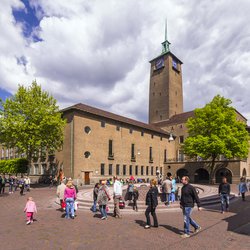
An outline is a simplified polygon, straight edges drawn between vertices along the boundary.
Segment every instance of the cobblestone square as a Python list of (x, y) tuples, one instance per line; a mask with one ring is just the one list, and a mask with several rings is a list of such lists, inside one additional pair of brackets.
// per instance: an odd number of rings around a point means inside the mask
[[(249, 249), (250, 243), (250, 229), (249, 225), (250, 219), (250, 198), (248, 195), (244, 203), (237, 197), (230, 207), (230, 212), (223, 214), (220, 213), (218, 204), (214, 207), (206, 208), (199, 213), (196, 209), (193, 213), (193, 217), (202, 227), (202, 231), (188, 239), (180, 239), (183, 228), (183, 219), (181, 211), (177, 209), (158, 213), (159, 228), (144, 229), (145, 221), (145, 217), (143, 211), (140, 212), (124, 213), (122, 219), (116, 219), (110, 216), (104, 221), (100, 220), (99, 214), (94, 214), (90, 211), (78, 209), (76, 220), (70, 220), (63, 218), (63, 214), (55, 203), (56, 199), (55, 193), (56, 188), (33, 188), (30, 193), (20, 196), (19, 192), (0, 196), (1, 204), (1, 225), (0, 229), (1, 249), (66, 249), (173, 249)], [(35, 217), (37, 221), (30, 225), (25, 225), (25, 213), (23, 213), (23, 209), (28, 196), (32, 196), (37, 204), (38, 212)]]

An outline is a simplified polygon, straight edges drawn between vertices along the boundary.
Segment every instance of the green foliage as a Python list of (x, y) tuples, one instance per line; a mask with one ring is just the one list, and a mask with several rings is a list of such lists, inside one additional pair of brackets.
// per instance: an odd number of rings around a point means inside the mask
[(23, 158), (17, 158), (19, 159), (2, 160), (0, 162), (0, 173), (7, 173), (11, 174), (18, 173), (26, 173), (27, 171), (28, 164), (28, 160)]
[(225, 98), (218, 95), (217, 94), (210, 103), (206, 104), (203, 108), (195, 110), (195, 117), (188, 120), (187, 125), (189, 135), (184, 144), (184, 152), (191, 157), (199, 156), (205, 159), (214, 161), (219, 155), (224, 155), (227, 159), (236, 158), (243, 158), (247, 157), (249, 148), (249, 136), (246, 127), (246, 123), (236, 120), (236, 112), (234, 108), (230, 106), (231, 100)]
[(30, 87), (19, 86), (17, 93), (3, 102), (1, 104), (3, 108), (0, 115), (0, 143), (9, 148), (17, 147), (20, 154), (21, 153), (25, 153), (29, 162), (30, 162), (34, 154), (40, 151), (42, 147), (46, 147), (49, 150), (54, 151), (61, 148), (63, 141), (63, 129), (65, 125), (65, 120), (63, 120), (58, 106), (56, 105), (56, 101), (48, 92), (42, 91), (41, 87), (34, 81)]

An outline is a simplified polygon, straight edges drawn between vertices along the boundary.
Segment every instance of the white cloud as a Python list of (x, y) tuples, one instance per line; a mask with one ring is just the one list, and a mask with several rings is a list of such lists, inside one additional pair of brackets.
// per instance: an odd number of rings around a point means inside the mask
[[(80, 102), (99, 107), (119, 114), (147, 121), (148, 105), (149, 73), (149, 60), (160, 54), (161, 50), (161, 43), (164, 37), (164, 21), (168, 17), (168, 39), (172, 42), (171, 49), (184, 63), (183, 68), (184, 102), (186, 111), (202, 106), (213, 98), (217, 94), (221, 94), (232, 99), (233, 103), (239, 111), (249, 118), (250, 103), (248, 101), (250, 90), (247, 83), (250, 74), (249, 61), (249, 49), (250, 32), (248, 12), (250, 5), (247, 0), (241, 0), (240, 3), (232, 0), (209, 1), (209, 2), (194, 0), (188, 1), (145, 1), (132, 1), (99, 0), (91, 1), (77, 0), (69, 2), (65, 0), (30, 0), (31, 5), (37, 10), (36, 15), (41, 21), (39, 26), (32, 32), (41, 38), (42, 42), (35, 42), (22, 36), (21, 24), (16, 24), (10, 8), (24, 8), (23, 4), (17, 0), (8, 1), (4, 0), (2, 4), (4, 10), (0, 17), (0, 83), (2, 88), (13, 93), (17, 88), (17, 83), (28, 84), (34, 79), (57, 98), (61, 107), (71, 105)], [(18, 63), (21, 57), (27, 60), (27, 64)]]

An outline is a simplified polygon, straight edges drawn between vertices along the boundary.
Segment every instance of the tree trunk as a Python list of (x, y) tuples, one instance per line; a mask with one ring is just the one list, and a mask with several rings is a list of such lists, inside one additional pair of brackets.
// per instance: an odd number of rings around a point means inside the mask
[(210, 167), (209, 179), (209, 183), (212, 184), (214, 184), (214, 180), (213, 179), (214, 175), (215, 161), (216, 157), (214, 156), (213, 155)]

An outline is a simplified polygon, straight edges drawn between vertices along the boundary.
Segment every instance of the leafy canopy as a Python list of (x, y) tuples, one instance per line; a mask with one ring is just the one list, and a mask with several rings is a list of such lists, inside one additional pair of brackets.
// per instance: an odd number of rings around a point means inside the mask
[(1, 101), (2, 110), (0, 116), (0, 142), (4, 145), (12, 148), (17, 147), (20, 153), (25, 153), (30, 162), (30, 160), (34, 154), (39, 151), (41, 147), (45, 147), (49, 150), (55, 151), (61, 147), (63, 142), (63, 129), (65, 124), (55, 100), (48, 92), (42, 91), (41, 87), (34, 81), (29, 87), (19, 86), (18, 90), (12, 97), (8, 98), (5, 102)]
[(191, 157), (198, 156), (202, 157), (204, 159), (210, 159), (215, 160), (219, 155), (223, 155), (228, 159), (236, 157), (239, 158), (243, 158), (247, 157), (249, 148), (249, 136), (246, 127), (246, 123), (236, 120), (236, 112), (234, 108), (230, 106), (231, 100), (218, 95), (217, 94), (210, 103), (206, 104), (205, 107), (195, 110), (195, 117), (188, 120), (187, 125), (189, 135), (184, 144), (184, 152)]

